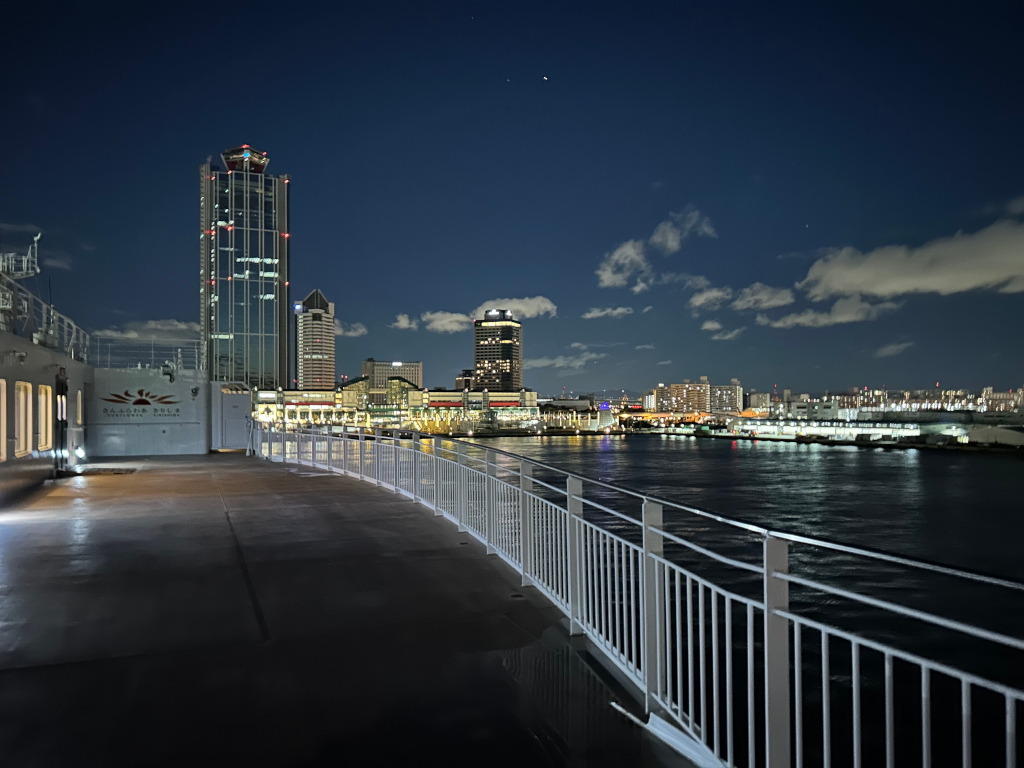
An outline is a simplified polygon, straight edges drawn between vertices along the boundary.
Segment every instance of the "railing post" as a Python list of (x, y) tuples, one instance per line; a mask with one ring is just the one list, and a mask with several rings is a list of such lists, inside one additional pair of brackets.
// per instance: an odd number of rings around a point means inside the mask
[(496, 469), (495, 464), (496, 455), (493, 450), (488, 449), (485, 453), (485, 503), (484, 530), (487, 554), (495, 554), (496, 550), (493, 544), (496, 532), (495, 515), (497, 506), (492, 481), (495, 476)]
[(776, 578), (776, 574), (788, 574), (788, 542), (768, 535), (764, 541), (764, 600), (765, 608), (764, 623), (766, 755), (766, 767), (777, 768), (790, 765), (790, 676), (789, 653), (789, 621), (778, 615), (777, 611), (789, 611), (788, 581)]
[(439, 461), (442, 448), (442, 438), (438, 437), (433, 437), (433, 444), (432, 458), (433, 466), (433, 503), (434, 515), (438, 516), (443, 514), (440, 499), (441, 488), (440, 475), (440, 465)]
[(643, 673), (645, 684), (645, 703), (646, 711), (650, 712), (655, 698), (660, 692), (660, 674), (662, 667), (658, 652), (659, 636), (657, 629), (661, 623), (658, 617), (663, 614), (663, 601), (659, 594), (657, 561), (653, 557), (663, 557), (664, 540), (658, 531), (663, 530), (663, 506), (645, 498), (642, 508), (643, 540), (644, 555), (642, 572), (643, 578), (643, 622), (640, 635), (643, 639)]
[(413, 500), (417, 502), (421, 502), (420, 493), (420, 484), (419, 480), (420, 470), (419, 466), (420, 444), (420, 438), (417, 432), (411, 432), (411, 449), (412, 471), (412, 490)]
[(342, 452), (342, 475), (350, 475), (349, 466), (349, 459), (348, 461), (350, 445), (349, 447), (348, 429), (347, 425), (343, 425), (341, 438)]
[(533, 581), (529, 574), (530, 568), (533, 564), (533, 540), (532, 517), (529, 513), (529, 494), (533, 488), (532, 478), (533, 470), (533, 465), (526, 461), (521, 459), (519, 463), (519, 480), (520, 536), (522, 571), (522, 586), (533, 586)]
[(582, 520), (583, 514), (582, 491), (582, 479), (568, 475), (567, 480), (567, 536), (569, 553), (568, 586), (568, 593), (570, 613), (570, 635), (584, 634), (581, 622), (583, 592), (582, 587), (583, 580), (581, 551), (582, 541), (580, 535), (578, 520)]
[(361, 428), (358, 434), (358, 462), (359, 468), (358, 475), (360, 480), (364, 480), (364, 466), (365, 444), (365, 434)]
[(400, 445), (399, 447), (400, 434), (398, 430), (392, 430), (392, 436), (393, 462), (394, 471), (393, 478), (394, 490), (396, 494), (401, 494), (400, 481)]
[(379, 487), (382, 483), (381, 459), (382, 447), (382, 430), (379, 428), (374, 428), (374, 441), (372, 449), (372, 453), (373, 459), (372, 463), (373, 467), (373, 477)]
[(469, 481), (467, 450), (466, 444), (462, 442), (457, 442), (456, 491), (456, 514), (458, 531), (463, 532), (467, 530), (466, 521), (468, 517), (469, 501), (468, 497)]

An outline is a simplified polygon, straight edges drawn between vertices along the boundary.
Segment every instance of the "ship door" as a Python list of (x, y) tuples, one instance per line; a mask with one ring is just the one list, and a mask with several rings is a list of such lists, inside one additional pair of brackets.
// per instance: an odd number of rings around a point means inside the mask
[(54, 446), (55, 470), (61, 471), (67, 468), (68, 458), (68, 419), (67, 415), (68, 393), (68, 379), (64, 368), (60, 368), (55, 381), (56, 405), (54, 412), (55, 426), (54, 433), (55, 437)]

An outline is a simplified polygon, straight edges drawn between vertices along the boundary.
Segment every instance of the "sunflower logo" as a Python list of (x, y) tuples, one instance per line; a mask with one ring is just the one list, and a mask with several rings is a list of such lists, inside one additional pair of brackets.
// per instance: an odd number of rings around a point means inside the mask
[(137, 393), (133, 394), (126, 389), (123, 393), (111, 393), (110, 398), (101, 398), (105, 401), (119, 404), (140, 405), (165, 405), (176, 404), (180, 401), (173, 400), (171, 395), (153, 395), (150, 391), (143, 389), (137, 390)]

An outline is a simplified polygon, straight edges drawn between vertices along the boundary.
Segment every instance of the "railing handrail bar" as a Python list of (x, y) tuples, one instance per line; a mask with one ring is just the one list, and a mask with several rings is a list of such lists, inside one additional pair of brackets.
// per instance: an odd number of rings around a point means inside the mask
[(579, 498), (583, 504), (590, 506), (612, 515), (631, 524), (642, 527), (643, 521), (629, 515), (609, 508), (584, 496)]
[(1024, 701), (1024, 696), (1021, 691), (1012, 687), (918, 655), (914, 653), (890, 646), (810, 618), (779, 609), (774, 614), (788, 620), (871, 649), (919, 665), (924, 668), (978, 685), (1018, 701)]
[(651, 527), (650, 530), (668, 540), (689, 548), (699, 553), (730, 566), (749, 571), (761, 575), (765, 574), (763, 566), (758, 566), (724, 556), (669, 533), (659, 528)]
[[(1024, 583), (988, 574), (905, 557), (882, 551), (846, 545), (824, 539), (819, 539), (762, 527), (641, 492), (626, 486), (617, 486), (574, 472), (570, 472), (534, 459), (497, 448), (485, 448), (493, 451), (572, 478), (591, 483), (647, 501), (691, 513), (695, 515), (766, 537), (772, 537), (833, 550), (871, 559), (880, 560), (1020, 591), (1024, 591)], [(480, 444), (444, 435), (446, 441), (469, 444), (478, 449), (484, 449)], [(534, 483), (541, 482), (533, 478)], [(557, 490), (551, 486), (545, 486)]]
[(885, 561), (929, 571), (986, 583), (1010, 589), (1024, 591), (1024, 583), (975, 571), (952, 567), (924, 560), (919, 560), (889, 553), (883, 551), (851, 546), (828, 540), (811, 538), (796, 534), (772, 530), (768, 533), (773, 537), (797, 543), (810, 545), (863, 557)]
[(1024, 640), (989, 630), (974, 627), (965, 623), (945, 618), (923, 611), (825, 584), (791, 574), (775, 572), (773, 576), (778, 579), (821, 591), (915, 619), (949, 630), (956, 631), (1018, 650), (1024, 651)]

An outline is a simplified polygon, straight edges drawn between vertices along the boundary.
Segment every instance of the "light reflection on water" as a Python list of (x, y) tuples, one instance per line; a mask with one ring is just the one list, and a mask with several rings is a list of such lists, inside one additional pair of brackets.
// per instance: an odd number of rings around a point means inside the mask
[(1018, 457), (939, 451), (869, 449), (760, 441), (736, 441), (663, 435), (488, 439), (481, 444), (527, 456), (564, 469), (774, 529), (848, 543), (1024, 580), (1024, 560), (1019, 553), (1024, 465)]

